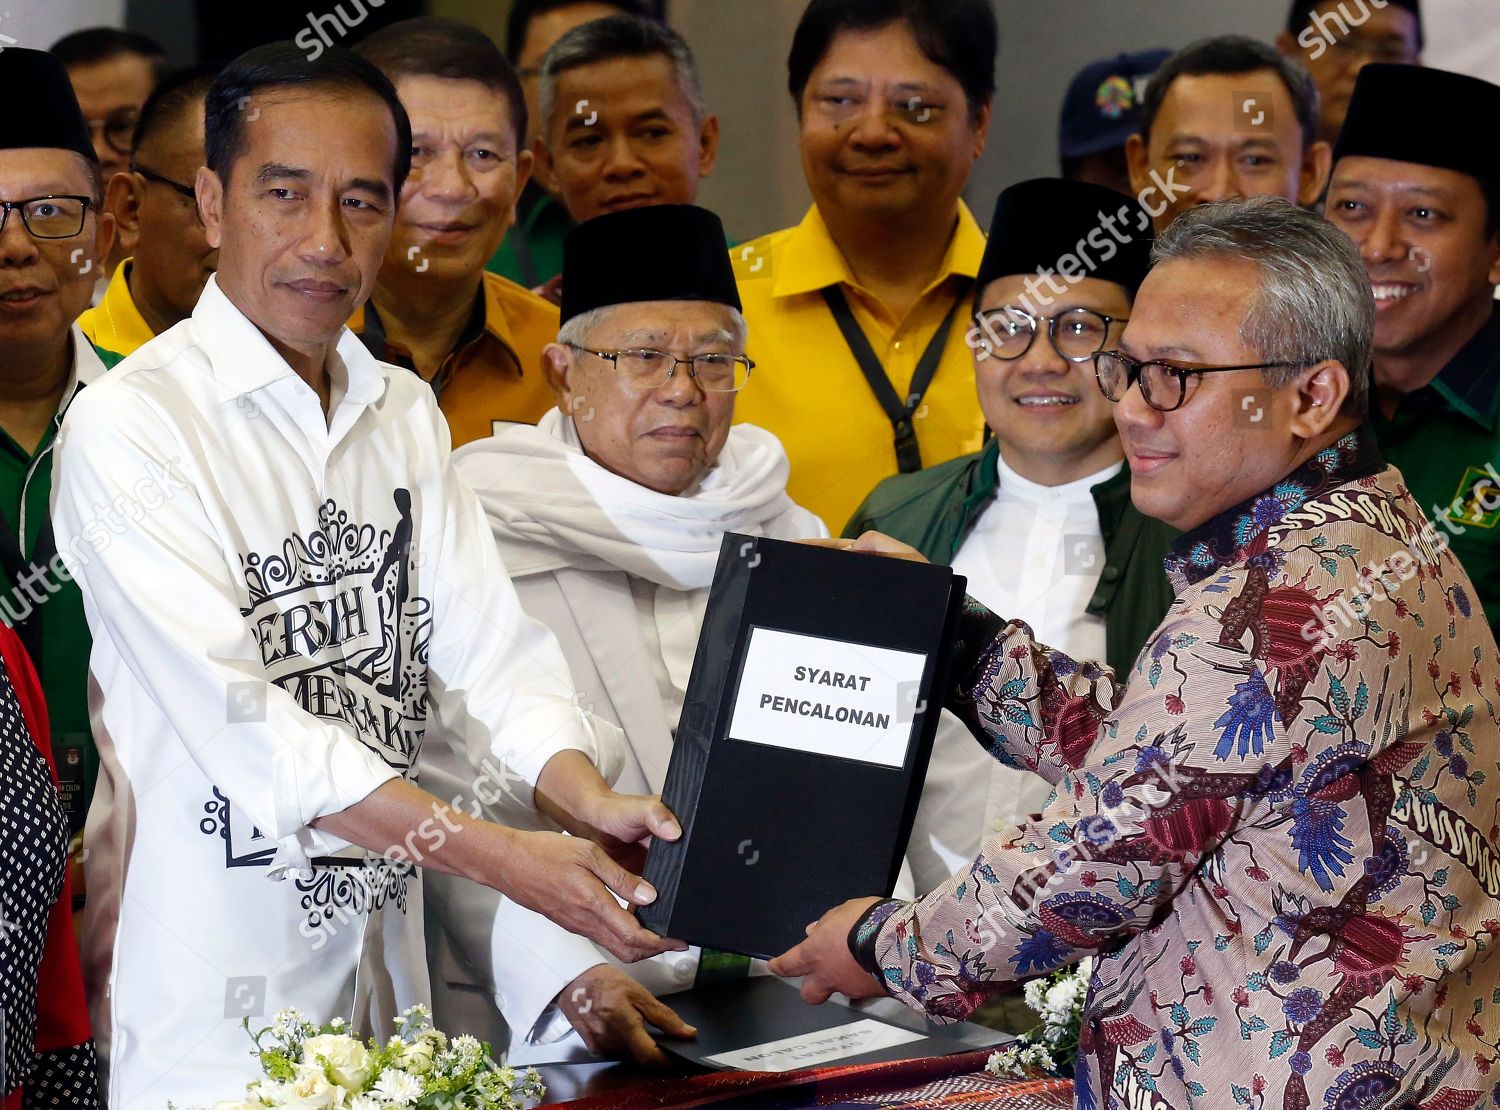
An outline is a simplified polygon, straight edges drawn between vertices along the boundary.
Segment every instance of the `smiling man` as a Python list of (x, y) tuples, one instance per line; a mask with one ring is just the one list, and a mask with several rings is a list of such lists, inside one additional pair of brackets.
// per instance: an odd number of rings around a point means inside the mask
[(1171, 55), (1154, 73), (1143, 96), (1141, 132), (1127, 139), (1125, 150), (1133, 190), (1146, 201), (1158, 233), (1183, 212), (1203, 203), (1260, 195), (1275, 195), (1311, 207), (1321, 195), (1329, 175), (1330, 145), (1319, 138), (1318, 89), (1301, 63), (1282, 56), (1265, 44), (1245, 36), (1229, 35), (1200, 40)]
[(515, 72), (495, 45), (479, 30), (451, 21), (421, 17), (395, 24), (364, 39), (357, 51), (391, 78), (413, 123), (412, 171), (403, 189), (394, 232), (369, 302), (349, 323), (376, 358), (408, 367), (431, 385), (457, 446), (488, 435), (505, 422), (533, 423), (553, 405), (542, 371), (541, 350), (556, 335), (557, 309), (537, 295), (484, 269), (515, 219), (517, 199), (532, 171), (533, 155), (522, 146), (528, 116)]
[(973, 402), (971, 367), (962, 336), (985, 237), (961, 197), (988, 136), (998, 32), (989, 0), (811, 0), (798, 24), (788, 61), (788, 87), (797, 105), (802, 166), (815, 203), (800, 224), (733, 248), (751, 338), (750, 353), (761, 366), (756, 385), (739, 406), (735, 419), (766, 427), (782, 439), (792, 463), (791, 495), (827, 521), (844, 521), (877, 481), (979, 449), (983, 426)]
[(88, 304), (101, 262), (97, 250), (101, 230), (107, 239), (111, 217), (101, 212), (99, 171), (83, 118), (60, 62), (45, 53), (12, 47), (0, 52), (0, 84), (12, 100), (29, 104), (25, 111), (7, 113), (0, 122), (0, 346), (4, 353), (0, 387), (0, 613), (18, 633), (41, 676), (75, 865), (81, 854), (81, 838), (97, 772), (97, 753), (90, 731), (87, 699), (89, 638), (81, 593), (55, 560), (57, 546), (48, 516), (57, 429), (71, 402), (106, 370), (99, 354), (74, 320)]
[[(1175, 532), (1131, 506), (1130, 480), (1111, 405), (1096, 385), (1092, 357), (1119, 339), (1148, 266), (1151, 237), (1122, 233), (1097, 253), (1097, 265), (1055, 288), (1038, 287), (1036, 273), (1068, 265), (1060, 260), (1084, 250), (1104, 217), (1115, 218), (1131, 199), (1102, 186), (1055, 179), (1033, 179), (1007, 188), (998, 199), (980, 272), (970, 337), (979, 405), (993, 434), (983, 450), (913, 474), (892, 476), (876, 487), (843, 530), (850, 538), (872, 529), (914, 546), (933, 562), (950, 563), (967, 578), (969, 594), (990, 608), (1027, 622), (1041, 639), (1076, 658), (1104, 659), (1119, 673), (1128, 670), (1173, 598), (1161, 564)], [(935, 773), (965, 776), (988, 789), (976, 838), (1042, 809), (1052, 785), (1036, 775), (990, 762), (975, 775), (961, 723), (944, 713), (929, 778)], [(937, 852), (915, 840), (907, 850), (914, 860)], [(944, 875), (962, 861), (942, 859)]]
[[(419, 865), (482, 881), (632, 960), (681, 946), (646, 933), (609, 892), (638, 905), (655, 895), (587, 836), (636, 859), (644, 836), (680, 834), (660, 802), (614, 795), (594, 766), (618, 766), (615, 734), (575, 708), (571, 678), (555, 638), (521, 611), (474, 498), (451, 468), (446, 428), (430, 389), (409, 372), (377, 362), (342, 324), (369, 292), (389, 239), (411, 149), (409, 123), (392, 84), (365, 60), (334, 46), (310, 61), (288, 42), (242, 54), (217, 77), (206, 100), (206, 166), (197, 172), (196, 195), (220, 263), (191, 317), (150, 342), (75, 399), (61, 432), (54, 510), (59, 546), (77, 569), (94, 638), (89, 697), (103, 768), (87, 831), (86, 976), (114, 1110), (214, 1102), (250, 1057), (240, 1019), (296, 1005), (319, 1022), (340, 1016), (357, 1029), (388, 1034), (394, 1014), (427, 994)], [(519, 831), (459, 814), (412, 781), (423, 742), (455, 745), (464, 760), (484, 765), (521, 820), (585, 835)]]
[[(1500, 457), (1500, 310), (1493, 299), (1500, 279), (1500, 157), (1493, 143), (1474, 141), (1465, 120), (1490, 118), (1500, 110), (1500, 87), (1468, 76), (1411, 66), (1374, 64), (1362, 69), (1337, 151), (1338, 158), (1326, 208), (1328, 218), (1357, 242), (1374, 290), (1376, 306), (1372, 424), (1384, 452), (1401, 470), (1418, 503), (1445, 526), (1493, 625), (1500, 621)], [(1462, 104), (1460, 116), (1445, 116), (1446, 106)]]
[[(1075, 1097), (1077, 1106), (1493, 1107), (1500, 925), (1500, 783), (1490, 765), (1500, 737), (1492, 691), (1500, 680), (1500, 653), (1462, 568), (1360, 426), (1368, 396), (1374, 310), (1357, 250), (1336, 228), (1277, 197), (1204, 205), (1178, 218), (1160, 239), (1117, 349), (1095, 356), (1100, 386), (1114, 401), (1137, 508), (1185, 531), (1166, 560), (1177, 597), (1135, 666), (1125, 674), (1038, 643), (1029, 627), (970, 602), (960, 620), (948, 703), (1002, 760), (1039, 769), (1059, 788), (1036, 821), (990, 839), (973, 862), (918, 903), (860, 899), (831, 910), (772, 970), (804, 978), (805, 999), (888, 994), (945, 1022), (965, 1017), (989, 996), (1087, 955), (1094, 960), (1081, 1031)], [(1320, 628), (1324, 606), (1357, 593), (1366, 600), (1337, 630)], [(916, 554), (873, 532), (852, 547)]]

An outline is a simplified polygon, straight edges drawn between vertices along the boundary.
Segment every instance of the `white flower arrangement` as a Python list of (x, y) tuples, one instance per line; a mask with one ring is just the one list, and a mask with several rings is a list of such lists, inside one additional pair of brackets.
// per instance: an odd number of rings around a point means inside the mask
[(534, 1069), (519, 1073), (492, 1060), (489, 1045), (465, 1034), (451, 1039), (432, 1026), (429, 1009), (419, 1005), (404, 1011), (398, 1020), (396, 1033), (383, 1046), (373, 1038), (364, 1043), (348, 1032), (344, 1020), (336, 1018), (324, 1026), (316, 1026), (294, 1008), (275, 1013), (272, 1026), (251, 1034), (265, 1078), (249, 1082), (242, 1099), (216, 1102), (212, 1110), (258, 1110), (270, 1106), (294, 1110), (519, 1110), (541, 1099), (544, 1090)]
[(1078, 964), (1028, 982), (1024, 989), (1024, 1001), (1041, 1019), (1040, 1024), (991, 1055), (985, 1069), (995, 1076), (1021, 1078), (1041, 1072), (1056, 1073), (1071, 1067), (1076, 1060), (1084, 1006), (1091, 974), (1092, 959), (1086, 958)]

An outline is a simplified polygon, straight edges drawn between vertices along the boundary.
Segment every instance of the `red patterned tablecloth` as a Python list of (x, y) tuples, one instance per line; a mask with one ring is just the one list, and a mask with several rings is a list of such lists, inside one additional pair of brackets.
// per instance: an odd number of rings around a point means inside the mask
[(1068, 1110), (1073, 1104), (1070, 1080), (999, 1080), (983, 1072), (987, 1051), (929, 1059), (823, 1068), (784, 1073), (722, 1072), (688, 1078), (637, 1090), (625, 1089), (558, 1104), (576, 1110), (683, 1110), (710, 1105), (727, 1110), (811, 1110), (815, 1108), (888, 1108), (892, 1110), (927, 1110), (931, 1108), (958, 1108), (962, 1110)]

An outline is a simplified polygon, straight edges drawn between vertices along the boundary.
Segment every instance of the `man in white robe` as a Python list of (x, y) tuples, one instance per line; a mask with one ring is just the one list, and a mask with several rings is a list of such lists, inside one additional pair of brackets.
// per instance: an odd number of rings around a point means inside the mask
[[(789, 464), (779, 440), (760, 427), (732, 424), (736, 395), (753, 384), (738, 296), (717, 216), (693, 206), (657, 206), (590, 220), (571, 234), (565, 247), (563, 326), (544, 367), (561, 404), (534, 426), (514, 426), (457, 451), (454, 465), (479, 496), (525, 610), (555, 632), (589, 710), (623, 728), (629, 747), (620, 789), (657, 794), (663, 786), (711, 583), (725, 532), (793, 539), (827, 536), (824, 524), (785, 493)], [(690, 1033), (659, 995), (765, 967), (761, 961), (693, 948), (624, 968), (597, 947), (499, 895), (434, 879), (431, 894), (435, 1000), (439, 1008), (500, 1040), (509, 1031), (512, 1063), (584, 1058), (589, 1053), (663, 1063), (646, 1023), (677, 1037)], [(915, 878), (919, 888), (944, 880), (978, 838), (990, 760), (966, 735), (935, 754), (912, 840), (939, 845), (945, 861)], [(466, 769), (449, 751), (435, 749), (423, 758), (422, 776), (438, 794), (464, 790)], [(475, 807), (488, 799), (471, 791), (455, 804)]]
[(196, 181), (201, 212), (221, 264), (190, 319), (163, 333), (74, 400), (62, 429), (53, 509), (59, 547), (80, 581), (93, 638), (91, 704), (103, 769), (84, 838), (90, 896), (84, 943), (94, 1025), (113, 1109), (206, 1104), (236, 1095), (257, 1068), (240, 1020), (263, 1026), (284, 1006), (383, 1033), (398, 1010), (428, 997), (418, 865), (491, 885), (633, 960), (679, 946), (648, 933), (608, 893), (649, 902), (651, 889), (586, 838), (504, 828), (453, 812), (414, 784), (422, 745), (448, 743), (494, 768), (510, 809), (618, 846), (681, 832), (659, 801), (614, 795), (593, 765), (619, 764), (610, 733), (576, 708), (572, 681), (554, 636), (523, 613), (498, 561), (479, 506), (451, 467), (446, 427), (429, 389), (416, 376), (375, 361), (342, 323), (372, 287), (411, 150), (409, 126), (391, 84), (367, 63), (335, 47), (311, 63), (287, 43), (249, 51), (218, 76), (207, 100), (207, 163)]

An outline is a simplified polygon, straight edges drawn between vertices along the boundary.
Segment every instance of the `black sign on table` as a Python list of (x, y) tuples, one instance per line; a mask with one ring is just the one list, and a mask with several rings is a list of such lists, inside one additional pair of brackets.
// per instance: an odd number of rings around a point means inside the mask
[(729, 533), (723, 543), (662, 796), (684, 826), (681, 840), (653, 844), (644, 875), (658, 889), (658, 900), (638, 913), (648, 928), (691, 943), (763, 958), (777, 955), (802, 939), (806, 924), (850, 897), (890, 894), (899, 872), (931, 753), (952, 632), (966, 582), (950, 568)]

